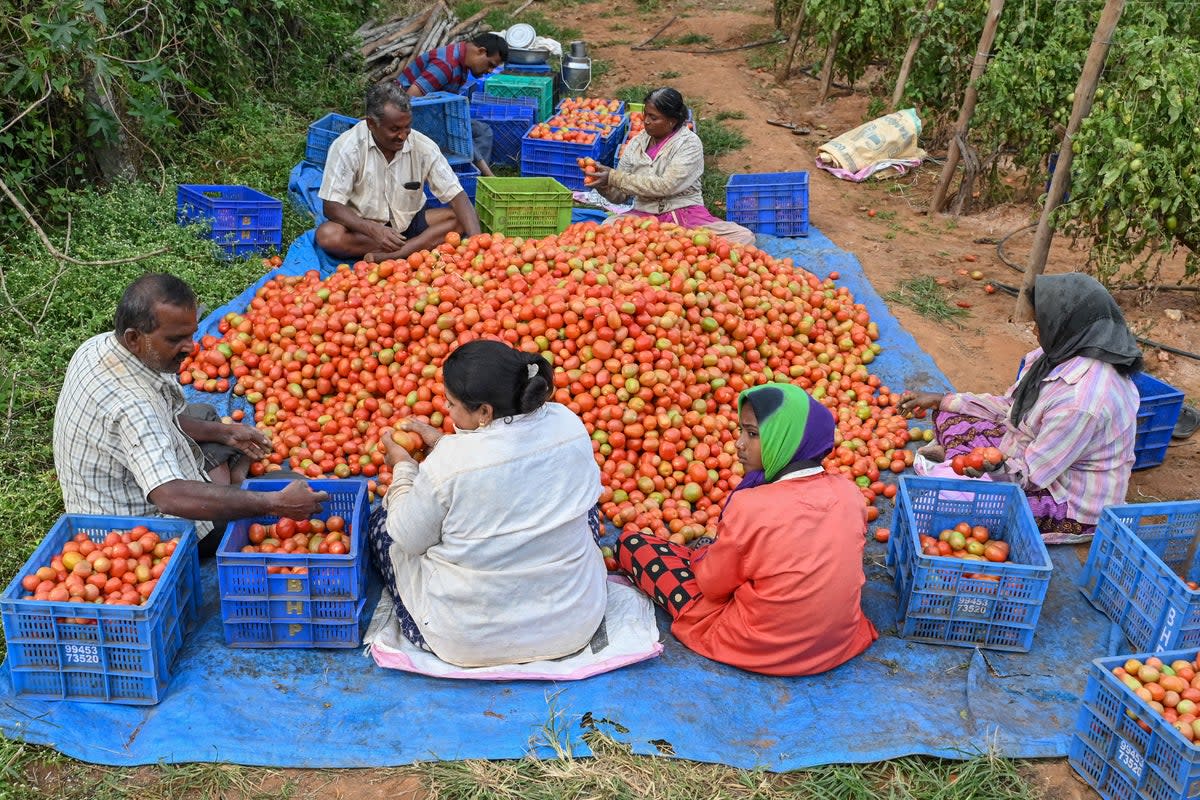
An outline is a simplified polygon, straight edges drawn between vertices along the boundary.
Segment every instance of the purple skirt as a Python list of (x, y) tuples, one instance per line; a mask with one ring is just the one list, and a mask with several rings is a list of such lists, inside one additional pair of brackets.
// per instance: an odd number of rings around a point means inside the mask
[[(978, 447), (999, 447), (1006, 431), (1002, 423), (965, 414), (941, 411), (935, 411), (932, 420), (937, 441), (945, 448), (947, 459), (966, 454)], [(1031, 511), (1045, 542), (1049, 544), (1077, 542), (1083, 538), (1094, 535), (1095, 525), (1081, 523), (1069, 516), (1066, 504), (1057, 502), (1046, 489), (1025, 491)]]

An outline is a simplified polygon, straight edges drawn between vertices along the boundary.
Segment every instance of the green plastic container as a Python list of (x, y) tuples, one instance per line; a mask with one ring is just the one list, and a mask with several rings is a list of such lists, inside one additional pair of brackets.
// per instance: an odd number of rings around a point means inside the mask
[(571, 223), (573, 201), (572, 192), (551, 177), (482, 177), (477, 181), (476, 208), (482, 227), (489, 232), (528, 238), (540, 238), (561, 232)]
[(535, 97), (538, 101), (537, 122), (545, 121), (552, 115), (554, 106), (554, 79), (550, 76), (512, 75), (502, 74), (490, 77), (486, 85), (486, 94), (498, 97)]

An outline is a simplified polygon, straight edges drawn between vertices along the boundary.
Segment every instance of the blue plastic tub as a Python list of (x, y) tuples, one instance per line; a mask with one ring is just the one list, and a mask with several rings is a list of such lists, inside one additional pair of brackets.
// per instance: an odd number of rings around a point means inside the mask
[[(330, 498), (325, 504), (320, 519), (336, 514), (345, 518), (352, 542), (350, 552), (343, 555), (322, 554), (241, 552), (248, 541), (249, 526), (254, 523), (273, 524), (279, 517), (268, 516), (231, 522), (217, 552), (217, 571), (226, 644), (232, 647), (283, 648), (312, 647), (356, 647), (360, 641), (360, 616), (366, 589), (366, 537), (369, 508), (366, 482), (358, 479), (308, 480), (312, 490), (329, 492)], [(273, 492), (285, 488), (289, 481), (262, 479), (244, 481), (242, 488), (253, 491)], [(271, 567), (303, 567), (306, 574), (272, 573)]]
[[(474, 164), (470, 163), (453, 165), (453, 170), (458, 176), (459, 182), (473, 205), (475, 201), (477, 182), (481, 174)], [(427, 184), (424, 189), (426, 200), (426, 208), (439, 208), (447, 205), (438, 200), (431, 192)]]
[(599, 160), (603, 151), (604, 143), (600, 134), (588, 131), (595, 136), (591, 144), (564, 142), (530, 138), (527, 132), (522, 140), (521, 157), (521, 175), (528, 177), (552, 177), (570, 190), (585, 191), (584, 174), (578, 164), (577, 159), (587, 157)]
[(478, 91), (471, 102), (470, 111), (472, 119), (481, 121), (489, 125), (493, 134), (493, 143), (491, 164), (515, 166), (519, 164), (521, 152), (521, 142), (524, 135), (534, 123), (537, 115), (538, 99), (533, 97), (497, 97)]
[(305, 153), (305, 160), (317, 166), (324, 166), (330, 145), (344, 132), (360, 122), (356, 118), (336, 113), (330, 113), (309, 125)]
[(1146, 373), (1137, 373), (1132, 377), (1138, 389), (1140, 400), (1137, 418), (1137, 430), (1135, 442), (1135, 470), (1158, 466), (1163, 462), (1184, 402), (1184, 393)]
[(228, 258), (244, 257), (265, 250), (282, 248), (282, 201), (248, 187), (239, 185), (213, 185), (179, 184), (177, 190), (177, 220), (181, 225), (196, 224), (208, 226), (207, 237), (216, 242)]
[[(1095, 659), (1088, 670), (1087, 686), (1069, 751), (1069, 764), (1103, 797), (1109, 800), (1186, 800), (1200, 796), (1200, 748), (1191, 743), (1143, 700), (1121, 683), (1111, 671), (1129, 658), (1146, 659), (1150, 654)], [(1191, 649), (1158, 654), (1166, 665), (1177, 659), (1193, 661), (1197, 651)]]
[[(1029, 651), (1052, 572), (1052, 563), (1023, 492), (1017, 485), (978, 480), (954, 480), (907, 476), (900, 478), (892, 535), (889, 540), (887, 562), (892, 569), (900, 606), (899, 636), (922, 642), (1024, 652)], [(1009, 542), (1011, 562), (1002, 563), (923, 555), (919, 541), (921, 534), (937, 537), (940, 531), (964, 521), (988, 527), (992, 539)]]
[(1090, 602), (1121, 627), (1134, 650), (1145, 651), (1168, 650), (1185, 647), (1200, 648), (1200, 592), (1187, 587), (1185, 580), (1200, 581), (1200, 561), (1192, 543), (1200, 533), (1200, 500), (1108, 507), (1102, 513), (1084, 570), (1079, 579), (1081, 589)]
[(452, 164), (472, 161), (474, 149), (467, 98), (460, 95), (446, 92), (433, 92), (423, 96), (412, 98), (412, 127), (434, 141)]
[(744, 226), (754, 232), (783, 237), (796, 237), (807, 236), (809, 227), (808, 172), (734, 174), (729, 176), (726, 186), (726, 211), (728, 220)]
[[(176, 519), (81, 515), (62, 515), (0, 597), (0, 609), (8, 652), (9, 671), (16, 696), (32, 698), (145, 705), (156, 704), (163, 698), (172, 675), (172, 667), (186, 635), (199, 618), (200, 588), (197, 540), (192, 522)], [(80, 531), (97, 543), (114, 530), (125, 531), (142, 524), (164, 539), (181, 538), (146, 605), (123, 606), (78, 602), (49, 602), (26, 599), (21, 579), (47, 564)]]

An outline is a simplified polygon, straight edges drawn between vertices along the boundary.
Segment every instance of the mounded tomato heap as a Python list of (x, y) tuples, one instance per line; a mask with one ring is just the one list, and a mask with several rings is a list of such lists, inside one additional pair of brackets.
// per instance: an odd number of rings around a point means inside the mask
[[(1112, 672), (1123, 684), (1148, 704), (1185, 738), (1190, 742), (1200, 742), (1200, 673), (1200, 654), (1193, 660), (1178, 659), (1166, 666), (1159, 657), (1151, 656), (1143, 662), (1131, 657), (1124, 665), (1113, 668)], [(1148, 732), (1152, 728), (1143, 720), (1133, 717), (1139, 726)]]
[(736, 396), (741, 389), (773, 380), (793, 380), (833, 410), (839, 422), (838, 446), (826, 463), (866, 482), (863, 498), (871, 504), (881, 469), (904, 470), (909, 434), (893, 395), (866, 368), (878, 351), (876, 327), (846, 289), (771, 258), (756, 248), (730, 245), (707, 235), (649, 221), (606, 226), (586, 222), (536, 242), (486, 233), (461, 242), (455, 233), (437, 248), (402, 260), (340, 268), (323, 281), (316, 272), (274, 278), (260, 289), (244, 315), (230, 314), (220, 324), (221, 340), (209, 337), (182, 368), (184, 374), (219, 351), (236, 382), (234, 390), (254, 405), (258, 425), (272, 435), (275, 451), (254, 472), (285, 462), (308, 475), (367, 476), (374, 492), (390, 483), (378, 432), (413, 414), (450, 432), (438, 371), (455, 345), (483, 336), (501, 339), (528, 352), (540, 352), (556, 366), (554, 398), (582, 416), (603, 475), (602, 512), (619, 527), (650, 530), (683, 542), (715, 531), (716, 509), (741, 476), (736, 457)]
[[(346, 555), (349, 551), (351, 532), (344, 518), (338, 515), (332, 515), (323, 520), (318, 518), (303, 520), (283, 518), (274, 523), (254, 523), (249, 526), (247, 533), (248, 544), (241, 548), (241, 552), (245, 552)], [(309, 571), (304, 567), (267, 566), (267, 574), (305, 574)]]
[[(149, 600), (179, 543), (178, 537), (165, 541), (145, 526), (137, 526), (127, 531), (112, 530), (100, 543), (93, 542), (84, 532), (77, 533), (51, 560), (50, 564), (40, 567), (24, 577), (21, 583), (27, 594), (24, 599), (54, 602), (92, 603), (110, 605), (143, 605)], [(95, 624), (95, 619), (78, 618), (67, 621), (79, 624)]]

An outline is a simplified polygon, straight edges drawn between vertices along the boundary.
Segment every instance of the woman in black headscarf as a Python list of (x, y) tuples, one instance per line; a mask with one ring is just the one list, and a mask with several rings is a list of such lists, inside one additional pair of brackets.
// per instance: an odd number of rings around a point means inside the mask
[(946, 459), (966, 454), (978, 447), (997, 447), (1005, 459), (1002, 467), (994, 474), (997, 479), (1017, 482), (1025, 489), (1034, 516), (1047, 543), (1078, 541), (1092, 534), (1104, 506), (1123, 503), (1135, 457), (1134, 450), (1139, 394), (1130, 376), (1142, 369), (1142, 355), (1114, 299), (1100, 283), (1089, 276), (1075, 273), (1038, 277), (1032, 294), (1039, 347), (1024, 357), (1019, 380), (1003, 395), (906, 392), (900, 407), (906, 413), (931, 409), (938, 447), (929, 449), (935, 456)]

